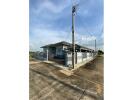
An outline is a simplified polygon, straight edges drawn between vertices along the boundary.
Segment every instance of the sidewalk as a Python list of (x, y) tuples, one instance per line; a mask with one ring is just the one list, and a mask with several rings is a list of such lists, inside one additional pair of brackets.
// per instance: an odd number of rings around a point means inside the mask
[(77, 64), (75, 64), (75, 68), (73, 70), (71, 67), (67, 67), (65, 66), (52, 61), (42, 61), (48, 64), (50, 64), (56, 67), (61, 68), (60, 72), (68, 76), (71, 76), (74, 72), (76, 70), (87, 63), (89, 63), (95, 59), (97, 57), (93, 57), (95, 58), (92, 58), (81, 63)]

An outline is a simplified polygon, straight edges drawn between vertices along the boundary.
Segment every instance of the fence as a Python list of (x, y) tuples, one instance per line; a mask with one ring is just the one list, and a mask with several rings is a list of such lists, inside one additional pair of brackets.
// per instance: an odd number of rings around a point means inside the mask
[[(95, 54), (91, 52), (75, 52), (75, 64), (77, 64), (87, 61), (89, 61), (95, 57)], [(66, 54), (65, 52), (65, 65), (67, 66), (71, 66), (72, 64), (72, 53), (71, 52), (67, 52)]]
[(47, 58), (47, 54), (43, 52), (35, 52), (34, 57), (35, 58), (39, 60), (46, 60)]

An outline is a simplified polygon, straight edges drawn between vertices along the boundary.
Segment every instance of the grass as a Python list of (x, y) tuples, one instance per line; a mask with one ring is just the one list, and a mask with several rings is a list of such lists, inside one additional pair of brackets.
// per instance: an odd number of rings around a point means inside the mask
[(35, 60), (34, 56), (35, 52), (33, 52), (29, 51), (29, 61), (34, 61)]

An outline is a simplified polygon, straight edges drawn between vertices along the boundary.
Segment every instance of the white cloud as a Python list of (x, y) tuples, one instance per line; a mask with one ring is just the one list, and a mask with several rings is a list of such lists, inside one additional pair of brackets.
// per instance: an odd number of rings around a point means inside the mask
[(87, 34), (88, 35), (80, 33), (75, 33), (76, 38), (75, 36), (77, 43), (78, 41), (82, 43), (85, 42), (83, 43), (87, 42), (92, 41), (96, 39), (96, 36)]
[(47, 44), (56, 43), (56, 42), (65, 41), (70, 42), (71, 38), (71, 37), (70, 33), (63, 31), (59, 31), (48, 29), (42, 29), (36, 28), (38, 29), (33, 29), (32, 32), (32, 36), (30, 36), (30, 48), (33, 50), (41, 50), (39, 49), (42, 45), (43, 46)]
[[(68, 32), (63, 31), (59, 31), (48, 29), (41, 29), (37, 28), (32, 30), (33, 32), (32, 36), (30, 36), (30, 50), (40, 50), (38, 51), (43, 50), (40, 47), (45, 45), (58, 42), (63, 41), (71, 42), (72, 37), (71, 39), (72, 34)], [(85, 46), (92, 49), (96, 48), (94, 46), (94, 41), (96, 38), (95, 36), (85, 35), (83, 35), (79, 33), (75, 33), (75, 37), (76, 39), (75, 43)], [(102, 49), (103, 49), (103, 46), (102, 41), (98, 40), (100, 41), (97, 40), (97, 48)]]
[[(37, 4), (32, 5), (32, 10), (30, 10), (31, 18), (30, 18), (32, 22), (30, 26), (30, 44), (30, 48), (36, 50), (40, 49), (40, 47), (44, 45), (61, 41), (66, 41), (70, 42), (71, 40), (71, 32), (67, 32), (63, 29), (65, 28), (59, 28), (60, 30), (55, 30), (53, 29), (58, 29), (55, 27), (60, 27), (56, 21), (57, 20), (64, 17), (65, 16), (70, 16), (71, 12), (70, 5), (71, 7), (71, 1), (73, 0), (38, 0)], [(85, 22), (87, 24), (81, 27), (80, 26), (76, 28), (76, 32), (78, 32), (76, 35), (76, 43), (80, 43), (82, 44), (91, 41), (95, 40), (96, 37), (95, 36), (97, 36), (103, 38), (103, 33), (101, 37), (100, 30), (102, 28), (99, 28), (104, 26), (99, 24), (99, 25), (94, 26), (94, 27), (89, 25)], [(94, 2), (98, 1), (99, 2), (98, 0), (80, 0), (78, 11), (77, 13), (80, 13), (77, 15), (81, 15), (82, 17), (87, 16), (87, 17), (92, 16), (93, 11), (93, 4), (95, 8), (97, 4), (98, 5), (99, 4)], [(88, 33), (92, 33), (92, 35), (96, 35), (94, 36), (90, 36), (85, 34), (90, 34)], [(65, 11), (67, 12), (63, 13), (61, 12)], [(39, 22), (36, 24), (37, 20)], [(54, 22), (53, 23), (49, 23), (52, 22)], [(54, 24), (55, 21), (56, 24)], [(80, 24), (82, 24), (81, 22)], [(66, 7), (66, 10), (65, 9)]]
[[(72, 36), (71, 32), (59, 31), (48, 29), (42, 29), (36, 28), (35, 30), (35, 27), (32, 31), (32, 36), (30, 36), (30, 49), (33, 50), (40, 50), (40, 47), (44, 45), (58, 42), (63, 41), (71, 42), (71, 38)], [(75, 33), (76, 43), (81, 43), (81, 44), (91, 41), (95, 40), (96, 37), (94, 36), (84, 35), (78, 34), (80, 33)], [(84, 39), (85, 37), (85, 41)]]
[(56, 4), (52, 2), (54, 1), (50, 0), (43, 0), (42, 2), (41, 0), (41, 4), (40, 2), (35, 10), (34, 8), (34, 12), (38, 14), (39, 13), (43, 12), (45, 10), (46, 12), (46, 10), (52, 13), (59, 13), (63, 11), (68, 5), (69, 7), (70, 2), (69, 4), (69, 0), (66, 0), (62, 2), (60, 1), (62, 3)]

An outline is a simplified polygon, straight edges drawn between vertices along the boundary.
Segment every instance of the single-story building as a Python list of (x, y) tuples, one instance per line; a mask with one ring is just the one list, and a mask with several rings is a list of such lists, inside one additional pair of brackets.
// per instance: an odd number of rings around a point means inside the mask
[[(40, 47), (43, 48), (43, 51), (46, 52), (48, 48), (48, 53), (49, 57), (61, 58), (65, 58), (64, 57), (65, 52), (71, 52), (72, 50), (72, 44), (64, 41), (59, 42), (54, 44), (52, 44), (47, 45)], [(77, 44), (75, 44), (75, 51), (78, 52), (93, 52), (95, 51), (91, 49)]]
[[(64, 64), (67, 66), (72, 64), (72, 44), (64, 41), (63, 41), (56, 43), (43, 46), (40, 48), (43, 48), (43, 52), (46, 53), (47, 53), (47, 49), (48, 51), (48, 57), (49, 61), (51, 59), (59, 59), (64, 60)], [(75, 44), (75, 63), (77, 64), (90, 59), (94, 56), (94, 52), (95, 52), (94, 50), (77, 44)]]

